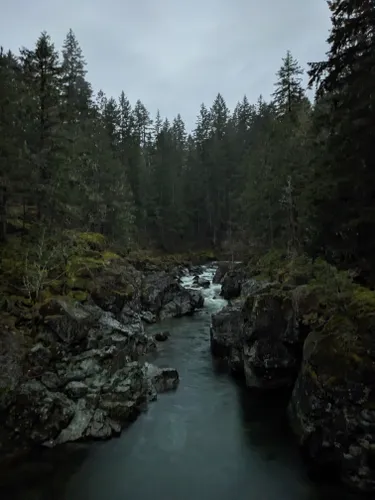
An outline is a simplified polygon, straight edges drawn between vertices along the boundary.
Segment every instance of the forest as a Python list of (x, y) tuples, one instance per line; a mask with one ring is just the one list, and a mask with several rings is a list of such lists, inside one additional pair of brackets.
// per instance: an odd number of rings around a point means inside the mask
[[(185, 387), (160, 414), (147, 420), (158, 439), (157, 446), (142, 434), (146, 456), (160, 448), (163, 454), (130, 470), (133, 456), (124, 463), (126, 445), (87, 474), (91, 493), (96, 487), (92, 477), (104, 473), (102, 498), (107, 497), (113, 471), (119, 471), (121, 487), (127, 485), (134, 469), (137, 489), (147, 476), (147, 493), (171, 497), (170, 477), (186, 499), (189, 465), (194, 461), (196, 486), (221, 489), (209, 498), (257, 494), (257, 484), (264, 497), (274, 481), (283, 481), (279, 490), (289, 498), (319, 498), (292, 472), (301, 493), (293, 497), (289, 475), (291, 453), (281, 454), (280, 443), (289, 440), (289, 430), (279, 425), (285, 420), (293, 431), (309, 471), (318, 479), (340, 479), (349, 490), (375, 491), (375, 20), (374, 0), (328, 0), (331, 23), (324, 60), (300, 63), (289, 47), (275, 71), (273, 93), (251, 101), (243, 95), (231, 110), (220, 92), (212, 103), (201, 103), (193, 130), (188, 129), (181, 115), (165, 117), (138, 101), (130, 103), (125, 88), (119, 97), (96, 93), (89, 81), (85, 58), (75, 33), (69, 29), (60, 53), (47, 32), (42, 32), (32, 48), (22, 47), (17, 54), (1, 47), (0, 59), (0, 462), (24, 457), (26, 453), (67, 443), (116, 437), (163, 392), (176, 390), (180, 380)], [(224, 372), (215, 370), (214, 356), (251, 391), (239, 393), (237, 382), (233, 400), (222, 384)], [(68, 476), (60, 458), (57, 467), (64, 476), (44, 498), (59, 497)], [(164, 448), (171, 435), (158, 430), (171, 426), (179, 444)], [(53, 469), (43, 467), (37, 487), (44, 488)], [(247, 397), (256, 391), (270, 395), (270, 405)], [(162, 322), (195, 314), (194, 321)], [(10, 474), (21, 488), (23, 472)], [(272, 432), (270, 413), (283, 437)], [(200, 454), (201, 442), (207, 444), (208, 456)], [(245, 408), (251, 406), (251, 420), (245, 421)], [(121, 497), (146, 498), (127, 494), (114, 489)], [(277, 400), (285, 392), (279, 414)], [(224, 416), (227, 409), (238, 424)], [(283, 465), (279, 472), (274, 467), (277, 460)], [(244, 453), (245, 445), (257, 455)], [(268, 468), (263, 477), (260, 462)], [(226, 440), (216, 439), (224, 430)]]
[(86, 76), (86, 63), (78, 41), (72, 30), (68, 32), (60, 55), (48, 33), (42, 32), (33, 48), (21, 48), (17, 55), (2, 47), (0, 57), (0, 237), (4, 243), (13, 233), (26, 232), (36, 225), (56, 234), (69, 229), (98, 232), (126, 248), (147, 248), (170, 253), (198, 249), (227, 249), (233, 254), (254, 249), (281, 249), (291, 255), (306, 253), (313, 257), (321, 256), (338, 267), (352, 268), (367, 282), (373, 282), (375, 212), (374, 115), (375, 12), (371, 1), (353, 2), (334, 0), (330, 3), (332, 28), (328, 38), (329, 49), (325, 60), (308, 64), (309, 87), (316, 90), (314, 101), (309, 100), (302, 84), (304, 70), (289, 49), (275, 72), (274, 94), (268, 100), (261, 96), (253, 104), (243, 95), (232, 112), (219, 92), (212, 105), (202, 104), (198, 112), (195, 129), (189, 134), (179, 113), (174, 119), (151, 114), (139, 99), (133, 106), (126, 97), (126, 90), (116, 97), (108, 97), (101, 91), (95, 95)]

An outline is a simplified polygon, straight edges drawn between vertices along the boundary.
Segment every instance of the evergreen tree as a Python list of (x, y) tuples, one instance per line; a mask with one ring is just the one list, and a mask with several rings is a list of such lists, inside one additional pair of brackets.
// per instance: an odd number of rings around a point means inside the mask
[(6, 208), (23, 212), (23, 226), (29, 213), (37, 209), (40, 224), (95, 230), (113, 238), (133, 236), (140, 244), (156, 246), (168, 251), (207, 246), (234, 248), (235, 241), (251, 242), (267, 247), (281, 247), (293, 254), (305, 250), (318, 254), (322, 251), (336, 262), (371, 268), (375, 249), (368, 236), (375, 228), (373, 163), (371, 151), (374, 107), (372, 67), (374, 56), (374, 12), (370, 1), (352, 2), (333, 0), (329, 3), (332, 14), (332, 29), (329, 39), (330, 49), (325, 62), (310, 64), (311, 84), (317, 83), (317, 97), (313, 105), (307, 100), (302, 84), (302, 69), (288, 50), (277, 75), (276, 88), (269, 103), (262, 96), (253, 104), (244, 96), (231, 114), (222, 95), (218, 93), (211, 107), (201, 104), (195, 130), (188, 136), (180, 114), (170, 121), (157, 112), (154, 123), (140, 99), (132, 106), (123, 91), (117, 100), (100, 92), (94, 97), (86, 73), (86, 66), (82, 51), (72, 30), (68, 32), (63, 46), (61, 62), (48, 35), (42, 32), (33, 50), (22, 49), (19, 57), (2, 51), (0, 57), (0, 238), (4, 239), (11, 224)]
[(15, 56), (10, 52), (6, 53), (0, 47), (0, 164), (0, 241), (4, 241), (7, 236), (7, 205), (10, 198), (14, 199), (20, 187), (19, 182), (25, 174), (25, 164), (23, 160), (23, 150), (22, 145), (25, 139), (23, 131), (23, 106), (25, 102), (25, 89), (22, 84), (21, 69)]
[(60, 128), (60, 108), (61, 82), (62, 69), (60, 64), (59, 57), (47, 32), (43, 32), (37, 42), (34, 50), (21, 49), (21, 58), (25, 81), (31, 96), (30, 100), (27, 136), (27, 145), (30, 155), (30, 163), (37, 172), (36, 199), (39, 219), (43, 216), (52, 216), (56, 206), (56, 188), (60, 179), (60, 168), (64, 160), (64, 141)]
[(66, 109), (66, 119), (70, 122), (77, 121), (87, 115), (91, 104), (92, 94), (91, 86), (86, 80), (86, 63), (82, 51), (76, 38), (72, 30), (70, 29), (63, 43), (62, 58), (62, 67), (63, 83), (62, 88)]
[(309, 74), (311, 78), (310, 84), (317, 83), (318, 99), (324, 99), (324, 106), (320, 115), (319, 128), (327, 130), (323, 161), (317, 165), (316, 177), (324, 180), (324, 186), (315, 192), (315, 224), (320, 243), (331, 258), (344, 265), (356, 265), (366, 271), (375, 263), (375, 249), (372, 236), (375, 229), (375, 167), (373, 154), (375, 106), (373, 66), (375, 62), (375, 14), (373, 2), (369, 0), (349, 2), (345, 0), (334, 0), (329, 2), (331, 14), (332, 26), (328, 42), (330, 47), (325, 61), (311, 64)]
[(302, 79), (303, 71), (296, 59), (294, 59), (290, 51), (288, 50), (285, 58), (282, 59), (283, 63), (277, 74), (278, 79), (275, 84), (276, 88), (275, 92), (272, 95), (274, 99), (275, 105), (279, 115), (283, 115), (286, 113), (291, 113), (304, 97), (304, 91), (302, 85)]

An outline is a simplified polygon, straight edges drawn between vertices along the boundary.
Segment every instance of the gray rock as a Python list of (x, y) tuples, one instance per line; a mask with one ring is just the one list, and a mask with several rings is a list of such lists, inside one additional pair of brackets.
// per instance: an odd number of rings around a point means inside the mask
[(142, 311), (141, 314), (141, 319), (147, 323), (150, 324), (154, 323), (157, 321), (157, 317), (154, 314), (149, 311)]
[(91, 311), (87, 310), (82, 306), (77, 303), (72, 302), (62, 299), (52, 299), (41, 308), (40, 313), (44, 320), (45, 325), (56, 334), (59, 339), (65, 343), (70, 344), (85, 342), (87, 339), (88, 332), (96, 323), (98, 319)]
[(243, 330), (243, 360), (247, 386), (268, 389), (279, 387), (289, 387), (293, 385), (298, 372), (302, 343), (299, 338), (299, 331), (295, 322), (295, 317), (291, 299), (286, 295), (279, 294), (269, 289), (247, 298), (242, 310)]
[(115, 422), (107, 418), (107, 414), (100, 409), (96, 409), (93, 414), (90, 423), (85, 432), (86, 437), (90, 437), (94, 439), (108, 439), (114, 434), (119, 434), (121, 431), (121, 426)]
[(86, 431), (92, 419), (94, 413), (94, 409), (88, 406), (85, 399), (80, 399), (75, 406), (75, 410), (73, 418), (70, 422), (69, 425), (62, 430), (54, 442), (55, 445), (66, 443), (83, 439), (86, 435)]
[(197, 309), (203, 307), (204, 299), (200, 292), (196, 290), (189, 290), (181, 286), (177, 279), (165, 272), (157, 272), (147, 277), (144, 283), (142, 298), (143, 306), (147, 310), (163, 319), (171, 317), (179, 317), (184, 315), (193, 313)]
[(116, 371), (112, 377), (103, 385), (99, 403), (99, 407), (107, 412), (108, 416), (116, 422), (123, 423), (133, 419), (141, 410), (147, 402), (148, 398), (148, 382), (144, 373), (143, 366), (137, 362), (133, 362), (121, 369)]
[(46, 370), (51, 361), (52, 357), (51, 351), (41, 343), (39, 342), (33, 346), (28, 353), (27, 357), (30, 364), (33, 368), (37, 367), (41, 370)]
[(88, 386), (85, 383), (77, 381), (70, 381), (66, 386), (64, 390), (68, 397), (72, 399), (79, 399), (83, 397), (87, 394), (88, 390)]
[(236, 267), (228, 271), (224, 276), (221, 281), (222, 285), (221, 293), (224, 299), (229, 300), (240, 296), (242, 284), (246, 281), (247, 277), (246, 270), (241, 267)]
[(156, 341), (161, 342), (166, 341), (170, 336), (170, 332), (168, 331), (163, 331), (161, 332), (157, 332), (154, 337)]
[(170, 391), (176, 389), (179, 383), (179, 375), (176, 369), (172, 368), (161, 368), (149, 363), (145, 364), (146, 375), (151, 382), (155, 389), (157, 393), (165, 392)]
[(268, 389), (287, 387), (293, 383), (296, 369), (296, 358), (290, 353), (285, 345), (281, 342), (268, 337), (269, 338), (260, 339), (255, 341), (249, 345), (245, 345), (243, 352), (245, 378), (247, 386), (255, 388)]
[(209, 288), (210, 284), (211, 284), (209, 280), (199, 276), (195, 276), (194, 279), (194, 285), (200, 287), (205, 288)]
[(342, 481), (354, 489), (366, 492), (375, 492), (375, 417), (374, 404), (375, 386), (374, 343), (373, 332), (364, 330), (358, 337), (353, 336), (349, 347), (346, 343), (352, 326), (349, 321), (343, 322), (341, 316), (337, 314), (336, 321), (336, 331), (331, 328), (330, 333), (313, 331), (307, 337), (304, 345), (302, 365), (294, 387), (288, 410), (288, 415), (292, 428), (297, 436), (305, 456), (318, 472), (329, 468), (337, 471)]
[(222, 261), (224, 262), (218, 262), (217, 264), (217, 268), (214, 275), (213, 279), (213, 283), (216, 284), (221, 284), (225, 275), (233, 266), (232, 262), (226, 261)]
[(242, 347), (242, 320), (241, 316), (242, 302), (237, 302), (224, 308), (212, 316), (212, 322), (210, 331), (211, 351), (216, 356), (226, 360), (229, 366), (232, 370), (240, 372), (243, 370)]
[(248, 297), (253, 296), (258, 293), (262, 292), (271, 287), (273, 284), (265, 281), (261, 281), (254, 279), (251, 279), (244, 281), (241, 286), (241, 290), (240, 294), (243, 298), (247, 298)]
[(0, 430), (0, 452), (12, 452), (16, 449), (28, 450), (35, 445), (55, 446), (63, 443), (86, 439), (106, 439), (121, 432), (122, 427), (132, 420), (147, 407), (148, 401), (156, 399), (158, 391), (172, 390), (178, 383), (178, 373), (172, 369), (160, 369), (149, 372), (139, 360), (157, 347), (153, 337), (145, 333), (143, 321), (154, 322), (156, 318), (178, 316), (191, 313), (204, 304), (201, 292), (185, 290), (177, 280), (181, 273), (179, 269), (174, 270), (172, 275), (153, 271), (151, 275), (142, 280), (139, 272), (134, 270), (124, 276), (124, 266), (119, 266), (108, 281), (105, 275), (95, 276), (93, 299), (83, 305), (67, 299), (51, 299), (40, 308), (41, 319), (36, 343), (25, 355), (27, 380), (21, 369), (21, 375), (9, 398), (2, 398), (2, 409), (4, 416)]
[(74, 403), (62, 393), (49, 391), (42, 383), (36, 380), (31, 380), (21, 385), (16, 392), (12, 406), (8, 410), (7, 416), (5, 422), (5, 427), (11, 430), (14, 442), (22, 442), (30, 445), (35, 444), (40, 444), (50, 439), (54, 439), (58, 434), (60, 430), (68, 425), (74, 415), (75, 407)]
[(41, 381), (49, 390), (56, 391), (60, 388), (61, 388), (63, 384), (60, 377), (54, 372), (49, 371), (45, 371), (42, 375), (40, 379)]

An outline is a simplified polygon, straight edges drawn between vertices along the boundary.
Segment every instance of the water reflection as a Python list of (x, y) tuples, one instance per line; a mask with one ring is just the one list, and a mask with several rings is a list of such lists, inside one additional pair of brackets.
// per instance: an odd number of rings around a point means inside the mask
[(73, 444), (63, 446), (53, 450), (43, 449), (36, 451), (21, 462), (13, 464), (13, 466), (1, 469), (0, 474), (0, 498), (6, 500), (62, 500), (64, 497), (65, 486), (73, 474), (78, 471), (88, 456), (92, 451), (93, 447), (86, 444)]

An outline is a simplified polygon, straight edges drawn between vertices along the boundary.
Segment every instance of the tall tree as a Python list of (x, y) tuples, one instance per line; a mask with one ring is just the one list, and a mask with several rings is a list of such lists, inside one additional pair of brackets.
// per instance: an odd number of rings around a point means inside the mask
[(284, 115), (286, 113), (291, 113), (294, 109), (302, 100), (304, 96), (304, 91), (302, 85), (302, 80), (303, 70), (296, 59), (292, 55), (288, 49), (285, 58), (282, 59), (283, 64), (277, 73), (277, 81), (275, 84), (276, 89), (272, 96), (274, 100), (277, 110), (280, 115)]
[(310, 85), (317, 84), (318, 99), (325, 99), (324, 112), (321, 116), (320, 127), (326, 127), (328, 131), (324, 160), (321, 164), (318, 176), (324, 179), (326, 188), (316, 195), (316, 224), (320, 227), (321, 243), (332, 258), (346, 265), (355, 263), (366, 271), (375, 264), (375, 247), (372, 235), (375, 230), (375, 162), (373, 152), (373, 146), (375, 138), (375, 96), (373, 90), (375, 81), (373, 69), (375, 62), (375, 12), (373, 2), (369, 0), (348, 2), (347, 0), (333, 0), (328, 3), (331, 13), (332, 26), (328, 41), (330, 47), (325, 61), (310, 64)]
[(56, 187), (60, 176), (59, 168), (64, 161), (63, 154), (64, 142), (60, 132), (60, 110), (61, 80), (62, 70), (57, 52), (48, 34), (44, 31), (36, 42), (35, 50), (21, 49), (21, 59), (23, 67), (25, 81), (33, 98), (29, 109), (30, 113), (28, 127), (27, 141), (32, 165), (37, 171), (38, 178), (37, 191), (37, 202), (39, 219), (44, 215), (51, 215), (56, 206)]
[(83, 115), (87, 114), (90, 107), (92, 96), (92, 92), (90, 84), (86, 80), (86, 62), (83, 55), (82, 50), (75, 35), (71, 29), (70, 29), (63, 43), (62, 58), (62, 71), (63, 81), (62, 90), (66, 108), (67, 120), (72, 121), (82, 119)]

